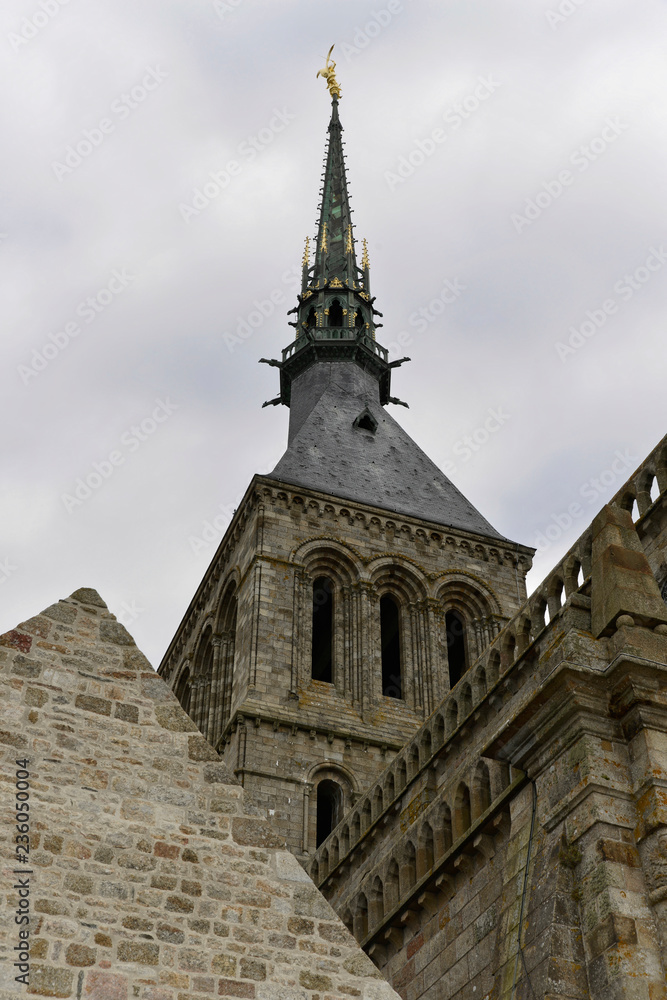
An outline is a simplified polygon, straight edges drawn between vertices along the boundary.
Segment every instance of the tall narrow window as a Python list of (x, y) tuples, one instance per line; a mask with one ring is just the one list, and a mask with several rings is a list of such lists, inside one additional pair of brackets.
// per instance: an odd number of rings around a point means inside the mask
[(338, 823), (341, 817), (342, 809), (342, 792), (340, 786), (328, 778), (320, 782), (317, 787), (317, 821), (316, 846), (320, 845), (329, 835)]
[(467, 669), (464, 627), (463, 621), (455, 611), (449, 611), (445, 618), (450, 687), (452, 689)]
[(381, 638), (382, 680), (382, 687), (383, 695), (401, 699), (402, 695), (399, 613), (398, 605), (391, 595), (385, 594), (380, 600)]
[(328, 323), (328, 327), (343, 327), (343, 312), (341, 304), (338, 299), (334, 299), (331, 303), (329, 308)]
[(333, 629), (333, 586), (331, 580), (325, 577), (319, 577), (313, 583), (312, 645), (312, 679), (332, 683), (332, 651)]
[(190, 706), (191, 688), (189, 668), (186, 668), (180, 678), (175, 693), (185, 712), (189, 713)]

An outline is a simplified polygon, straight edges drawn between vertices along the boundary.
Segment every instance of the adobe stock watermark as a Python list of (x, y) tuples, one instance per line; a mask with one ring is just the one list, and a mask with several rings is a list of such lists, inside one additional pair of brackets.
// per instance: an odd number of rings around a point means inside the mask
[(661, 244), (658, 248), (650, 248), (649, 254), (643, 264), (636, 268), (633, 272), (624, 274), (612, 287), (616, 296), (605, 299), (598, 308), (586, 311), (586, 317), (578, 326), (570, 325), (568, 342), (557, 341), (554, 346), (560, 360), (564, 363), (591, 339), (607, 322), (613, 316), (619, 312), (621, 305), (630, 301), (651, 279), (653, 275), (667, 263), (667, 252)]
[(81, 138), (66, 147), (62, 162), (57, 160), (52, 161), (51, 166), (58, 181), (71, 174), (91, 156), (95, 149), (100, 147), (107, 137), (116, 130), (117, 123), (126, 120), (162, 83), (169, 75), (158, 66), (147, 68), (140, 82), (114, 100), (111, 105), (110, 112), (116, 118), (108, 117), (101, 118), (96, 126), (90, 129), (84, 129)]
[(352, 42), (344, 41), (338, 45), (348, 64), (356, 56), (365, 51), (371, 42), (380, 35), (382, 31), (392, 23), (397, 15), (405, 11), (401, 0), (389, 0), (386, 6), (373, 12), (366, 23), (355, 28)]
[(237, 8), (241, 6), (244, 0), (213, 0), (212, 5), (219, 19), (223, 20), (229, 15), (234, 13)]
[(134, 599), (127, 601), (123, 601), (120, 606), (116, 617), (119, 622), (126, 627), (134, 622), (145, 612), (144, 608), (140, 607)]
[[(408, 318), (408, 323), (418, 333), (424, 333), (445, 311), (447, 307), (457, 301), (467, 288), (458, 278), (451, 279), (447, 278), (443, 282), (441, 289), (427, 304), (412, 312)], [(412, 345), (414, 341), (414, 335), (406, 330), (401, 330), (394, 341), (387, 345), (389, 357), (393, 359), (397, 358), (402, 351)]]
[(577, 169), (578, 174), (567, 168), (560, 170), (556, 177), (543, 182), (540, 190), (531, 198), (526, 199), (523, 214), (519, 212), (512, 213), (510, 220), (516, 232), (520, 234), (542, 216), (544, 212), (570, 189), (579, 175), (587, 171), (630, 126), (622, 121), (618, 116), (606, 118), (605, 124), (600, 133), (587, 143), (579, 146), (570, 154), (568, 162)]
[[(276, 287), (269, 292), (266, 298), (253, 300), (252, 308), (245, 317), (238, 316), (234, 332), (223, 332), (222, 338), (229, 352), (232, 353), (253, 335), (275, 311), (277, 307), (287, 303), (287, 297), (283, 287)], [(301, 268), (293, 264), (290, 269), (284, 271), (281, 277), (282, 285), (294, 293), (299, 290), (301, 282)]]
[(562, 0), (556, 8), (545, 11), (545, 15), (547, 22), (553, 30), (566, 21), (586, 3), (586, 0)]
[[(461, 464), (467, 464), (511, 418), (511, 414), (504, 409), (503, 404), (495, 407), (489, 407), (483, 420), (470, 433), (466, 434), (453, 445), (451, 453), (461, 460)], [(446, 458), (438, 463), (443, 471), (447, 476), (454, 475), (458, 470), (457, 464), (450, 458)]]
[(199, 216), (206, 207), (228, 188), (234, 178), (241, 174), (245, 166), (253, 162), (259, 154), (271, 145), (276, 137), (297, 117), (285, 108), (274, 108), (272, 117), (266, 126), (262, 128), (254, 135), (248, 136), (238, 144), (236, 151), (239, 159), (230, 159), (221, 170), (209, 172), (210, 179), (192, 192), (190, 203), (179, 203), (179, 212), (186, 223)]
[[(199, 534), (192, 534), (188, 536), (188, 542), (195, 557), (204, 550), (210, 552), (211, 548), (219, 543), (223, 537), (237, 509), (243, 498), (244, 493), (240, 493), (232, 504), (220, 503), (211, 517), (201, 522)], [(268, 475), (274, 468), (273, 464), (259, 471), (257, 475)]]
[(492, 75), (478, 77), (478, 81), (474, 90), (461, 101), (446, 109), (442, 115), (442, 119), (448, 128), (436, 127), (425, 138), (413, 140), (413, 148), (407, 153), (399, 156), (395, 170), (384, 171), (384, 177), (391, 191), (414, 175), (415, 171), (427, 161), (447, 139), (448, 135), (458, 131), (501, 86), (500, 82), (494, 79)]
[[(30, 361), (26, 364), (17, 365), (17, 372), (24, 385), (28, 385), (31, 380), (36, 377), (63, 351), (82, 333), (84, 327), (78, 320), (72, 319), (64, 324), (60, 329), (48, 334), (48, 340), (39, 348), (32, 348)], [(136, 279), (136, 275), (131, 273), (125, 268), (113, 270), (105, 286), (92, 295), (87, 297), (78, 304), (74, 311), (75, 316), (82, 320), (85, 325), (89, 325)]]
[(165, 423), (180, 406), (174, 403), (167, 396), (167, 400), (155, 399), (156, 404), (151, 413), (138, 423), (131, 426), (121, 435), (119, 446), (111, 451), (106, 458), (94, 463), (91, 470), (76, 479), (72, 492), (61, 494), (61, 499), (66, 511), (70, 514), (84, 503), (109, 480), (120, 466), (124, 465), (127, 457), (139, 450), (142, 444), (153, 436), (161, 425)]
[(14, 51), (18, 51), (38, 35), (60, 11), (61, 7), (66, 6), (70, 0), (40, 0), (39, 9), (21, 20), (18, 32), (9, 32), (7, 36), (9, 42)]
[[(641, 460), (626, 449), (626, 452), (616, 451), (609, 466), (583, 484), (579, 490), (579, 495), (589, 506), (594, 504), (610, 490), (608, 489), (620, 480), (624, 481)], [(572, 501), (565, 510), (557, 514), (552, 513), (550, 521), (542, 530), (537, 532), (533, 543), (539, 556), (545, 552), (568, 532), (577, 520), (587, 513), (585, 506), (580, 501)]]
[(4, 584), (18, 569), (18, 566), (13, 563), (9, 558), (0, 559), (0, 585)]

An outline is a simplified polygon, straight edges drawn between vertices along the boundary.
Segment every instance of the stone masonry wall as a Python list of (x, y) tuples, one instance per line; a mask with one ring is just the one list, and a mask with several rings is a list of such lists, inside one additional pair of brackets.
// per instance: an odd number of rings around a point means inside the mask
[[(463, 1000), (479, 993), (494, 1000), (576, 998), (591, 1000), (666, 1000), (667, 986), (667, 611), (639, 537), (644, 525), (633, 523), (629, 507), (608, 506), (601, 511), (576, 547), (507, 626), (320, 847), (306, 866), (328, 899), (404, 1000)], [(645, 510), (644, 519), (656, 518), (665, 504), (664, 494)], [(495, 770), (509, 764), (508, 785), (494, 780)], [(586, 567), (585, 578), (577, 589), (575, 567)], [(551, 616), (545, 624), (542, 610), (549, 599)], [(566, 600), (558, 606), (565, 579)]]
[[(287, 839), (288, 847), (301, 857), (314, 847), (314, 797), (311, 793), (327, 767), (343, 791), (345, 811), (406, 741), (449, 689), (444, 611), (448, 600), (466, 609), (469, 655), (475, 657), (525, 598), (525, 574), (530, 564), (530, 550), (500, 540), (455, 531), (360, 504), (350, 504), (314, 491), (296, 490), (257, 476), (249, 490), (161, 666), (160, 672), (175, 689), (186, 662), (197, 676), (200, 638), (209, 625), (216, 634), (231, 580), (237, 588), (238, 610), (232, 714), (222, 732), (193, 710), (192, 715), (242, 783), (251, 788)], [(312, 681), (310, 663), (313, 580), (324, 574), (334, 580), (334, 683)], [(379, 595), (386, 590), (396, 595), (401, 604), (403, 698), (385, 697), (381, 690)], [(210, 704), (213, 708), (222, 682), (213, 675), (197, 681), (211, 690)]]
[[(228, 997), (268, 1000), (387, 1000), (396, 997), (283, 844), (283, 840), (253, 804), (94, 590), (82, 589), (0, 638), (0, 744), (3, 805), (0, 833), (2, 868), (0, 939), (0, 1000), (15, 1000), (23, 995), (91, 1000), (204, 1000)], [(29, 852), (26, 863), (17, 862), (14, 804), (17, 759), (29, 774)], [(30, 964), (29, 983), (16, 982), (15, 949), (21, 938), (13, 916), (22, 906), (28, 880)]]

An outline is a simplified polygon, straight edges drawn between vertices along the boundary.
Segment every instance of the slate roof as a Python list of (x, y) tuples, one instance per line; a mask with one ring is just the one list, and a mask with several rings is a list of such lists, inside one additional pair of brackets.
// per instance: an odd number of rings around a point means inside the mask
[[(354, 362), (317, 362), (295, 379), (292, 388), (288, 449), (270, 475), (273, 479), (315, 490), (452, 527), (506, 541), (488, 522), (416, 444), (380, 403), (378, 381)], [(366, 408), (378, 423), (374, 433), (353, 425)]]

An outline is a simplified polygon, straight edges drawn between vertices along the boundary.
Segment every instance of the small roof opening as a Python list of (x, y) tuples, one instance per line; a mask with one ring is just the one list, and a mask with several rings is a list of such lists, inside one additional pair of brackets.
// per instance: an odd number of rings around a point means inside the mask
[(366, 407), (353, 422), (354, 427), (374, 433), (376, 432), (378, 426), (378, 422), (369, 410)]

